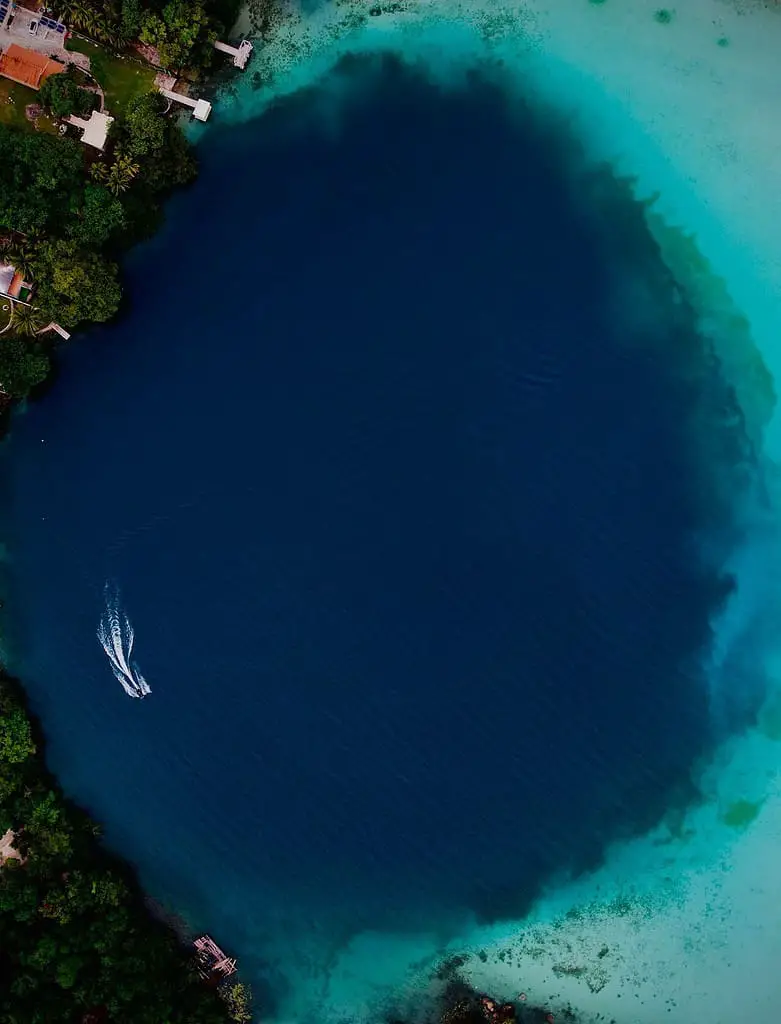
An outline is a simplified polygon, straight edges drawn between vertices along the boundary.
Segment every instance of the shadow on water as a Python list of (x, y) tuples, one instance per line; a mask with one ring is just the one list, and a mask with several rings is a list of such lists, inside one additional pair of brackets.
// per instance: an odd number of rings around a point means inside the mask
[[(728, 381), (647, 231), (643, 209), (605, 170), (588, 171), (560, 125), (518, 104), (478, 73), (460, 90), (444, 91), (394, 62), (352, 60), (320, 89), (286, 100), (250, 127), (206, 136), (198, 185), (172, 204), (167, 230), (129, 260), (135, 306), (122, 323), (68, 354), (59, 390), (20, 423), (9, 454), (18, 500), (13, 526), (20, 605), (31, 644), (23, 666), (65, 784), (94, 811), (161, 896), (229, 940), (277, 995), (317, 921), (314, 960), (361, 928), (420, 929), (467, 906), (485, 921), (520, 915), (548, 878), (596, 866), (610, 841), (646, 830), (672, 805), (695, 798), (693, 772), (714, 741), (704, 668), (715, 620), (733, 586), (722, 562), (740, 538), (732, 507), (755, 470)], [(121, 582), (154, 693), (138, 714), (113, 693), (93, 637), (105, 579)], [(51, 680), (78, 680), (79, 698)], [(41, 435), (58, 441), (34, 451)]]

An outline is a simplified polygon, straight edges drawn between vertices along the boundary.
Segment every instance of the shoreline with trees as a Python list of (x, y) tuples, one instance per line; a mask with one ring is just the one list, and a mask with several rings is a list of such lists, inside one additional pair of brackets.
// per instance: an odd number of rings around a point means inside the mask
[[(188, 941), (150, 908), (131, 867), (102, 844), (98, 824), (66, 798), (46, 766), (42, 730), (28, 708), (22, 685), (0, 668), (0, 1018), (19, 1024), (177, 1024), (226, 1024), (251, 1020), (250, 993), (235, 977), (221, 983), (203, 977)], [(101, 151), (68, 137), (67, 118), (86, 116), (105, 100), (98, 78), (71, 66), (44, 81), (26, 118), (0, 119), (0, 269), (5, 275), (0, 302), (0, 412), (3, 432), (8, 429), (12, 408), (21, 400), (42, 394), (52, 378), (56, 345), (74, 329), (113, 319), (123, 300), (120, 265), (124, 252), (159, 228), (167, 195), (197, 177), (196, 156), (164, 97), (151, 87), (154, 76), (136, 56), (116, 90), (107, 142)], [(191, 80), (208, 75), (215, 57), (212, 40), (236, 19), (240, 5), (233, 0), (91, 0), (61, 0), (55, 14), (97, 41), (75, 41), (74, 50), (89, 50), (96, 75), (119, 64), (121, 51), (147, 48)], [(113, 58), (96, 44), (113, 49)]]
[[(236, 0), (61, 0), (54, 5), (57, 18), (93, 39), (70, 38), (63, 54), (85, 52), (84, 67), (71, 65), (45, 78), (21, 122), (0, 122), (0, 265), (18, 271), (31, 293), (27, 306), (3, 290), (5, 321), (0, 314), (0, 410), (34, 393), (49, 378), (57, 334), (46, 327), (56, 323), (67, 333), (76, 328), (112, 319), (123, 300), (119, 263), (124, 252), (156, 231), (161, 221), (164, 201), (171, 192), (192, 182), (197, 175), (197, 159), (166, 99), (153, 86), (154, 75), (162, 68), (172, 69), (189, 81), (205, 80), (215, 65), (214, 41), (236, 21), (241, 4)], [(108, 98), (112, 115), (105, 146), (94, 150), (71, 137), (70, 118), (88, 116)], [(114, 78), (116, 87), (103, 89), (99, 81)]]
[[(119, 264), (123, 252), (155, 231), (162, 217), (162, 203), (170, 192), (193, 181), (197, 173), (196, 159), (178, 123), (165, 115), (166, 100), (152, 91), (130, 101), (125, 116), (112, 123), (110, 146), (96, 158), (75, 140), (0, 125), (0, 262), (14, 269), (31, 288), (29, 302), (4, 296), (9, 322), (0, 336), (0, 381), (6, 406), (26, 397), (50, 375), (54, 340), (42, 333), (48, 324), (57, 323), (68, 332), (80, 326), (108, 321), (117, 313), (122, 297)], [(69, 94), (61, 87), (52, 91), (55, 103), (66, 103)]]
[(226, 983), (223, 990), (203, 980), (192, 952), (168, 923), (151, 913), (131, 867), (102, 846), (99, 826), (64, 796), (45, 765), (42, 731), (27, 707), (21, 685), (4, 672), (0, 674), (0, 837), (5, 839), (0, 865), (0, 1018), (20, 1024), (54, 1024), (58, 1022), (132, 1022), (136, 1024), (225, 1024), (250, 1020), (248, 991), (239, 983)]

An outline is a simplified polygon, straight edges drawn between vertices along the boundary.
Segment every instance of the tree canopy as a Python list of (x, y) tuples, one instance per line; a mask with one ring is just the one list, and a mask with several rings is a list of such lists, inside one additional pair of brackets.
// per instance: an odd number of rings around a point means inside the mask
[(104, 322), (117, 312), (121, 296), (117, 265), (96, 254), (81, 250), (74, 241), (55, 240), (43, 243), (38, 249), (35, 266), (38, 283), (36, 302), (43, 312), (66, 327), (74, 327), (82, 321)]
[[(29, 132), (0, 123), (0, 255), (34, 285), (32, 305), (14, 304), (8, 329), (0, 337), (0, 404), (26, 396), (50, 369), (49, 354), (54, 336), (38, 337), (38, 330), (52, 321), (69, 330), (84, 322), (105, 322), (117, 311), (121, 296), (116, 259), (123, 248), (148, 234), (159, 223), (162, 198), (172, 189), (193, 180), (197, 169), (191, 148), (177, 123), (166, 116), (166, 105), (158, 92), (132, 98), (123, 116), (117, 117), (105, 155), (96, 162), (79, 143), (66, 138)], [(80, 90), (76, 80), (63, 73), (50, 77), (44, 101), (62, 112)], [(26, 339), (27, 348), (19, 348), (19, 339)]]
[(159, 151), (166, 143), (168, 124), (161, 115), (165, 106), (165, 101), (159, 93), (147, 93), (133, 99), (128, 106), (124, 120), (127, 150), (135, 157), (145, 156), (153, 152)]
[(22, 708), (9, 703), (3, 710), (0, 720), (0, 761), (9, 764), (20, 764), (35, 753), (36, 749), (31, 734), (30, 724)]
[(187, 184), (196, 177), (197, 166), (192, 150), (178, 124), (164, 116), (165, 100), (157, 93), (149, 93), (135, 98), (128, 106), (125, 117), (118, 131), (118, 148), (139, 164), (138, 186), (152, 201), (174, 188)]
[(84, 156), (79, 144), (71, 140), (47, 135), (27, 133), (0, 124), (0, 226), (26, 234), (37, 231), (60, 233), (79, 204), (84, 184)]
[(34, 387), (46, 380), (50, 367), (50, 359), (40, 346), (35, 346), (16, 336), (0, 335), (0, 381), (7, 395), (19, 398), (25, 398)]
[[(22, 858), (0, 862), (0, 1021), (10, 1024), (49, 1024), (97, 1020), (104, 1024), (217, 1024), (250, 1019), (247, 993), (234, 985), (224, 1000), (204, 984), (177, 937), (149, 914), (131, 871), (99, 843), (99, 827), (65, 799), (44, 765), (38, 731), (25, 706), (21, 689), (0, 670), (0, 837), (11, 828), (14, 848)], [(171, 189), (192, 180), (197, 165), (179, 125), (166, 117), (160, 96), (156, 93), (130, 101), (126, 116), (118, 115), (105, 154), (99, 159), (73, 140), (0, 123), (0, 257), (14, 266), (34, 288), (23, 302), (6, 298), (0, 337), (0, 403), (24, 397), (48, 377), (53, 335), (39, 333), (51, 320), (68, 329), (85, 322), (104, 322), (114, 315), (122, 297), (117, 261), (122, 250), (147, 233), (160, 217), (162, 199)], [(88, 34), (120, 44), (139, 33), (152, 8), (169, 53), (182, 60), (211, 59), (212, 26), (202, 0), (160, 0), (61, 0), (58, 12)], [(41, 100), (57, 117), (87, 111), (94, 100), (71, 74), (54, 75), (41, 92)]]
[(80, 87), (72, 70), (69, 69), (65, 72), (49, 76), (39, 90), (39, 97), (42, 104), (50, 110), (56, 117), (65, 118), (73, 114), (80, 115), (88, 114), (93, 108), (95, 104), (95, 94)]
[(189, 63), (203, 64), (211, 54), (211, 44), (217, 36), (202, 0), (170, 0), (161, 11), (147, 10), (143, 17), (139, 39), (157, 48), (162, 65), (179, 69)]
[(14, 846), (25, 861), (9, 860), (0, 866), (0, 1020), (28, 1024), (80, 1021), (89, 1013), (110, 1024), (227, 1024), (232, 1019), (247, 1020), (246, 1000), (240, 991), (229, 1005), (202, 983), (189, 956), (170, 931), (147, 915), (133, 878), (99, 844), (94, 823), (64, 800), (51, 779), (33, 742), (31, 724), (14, 681), (2, 676), (0, 680), (0, 826), (15, 830)]
[(85, 186), (82, 206), (69, 229), (69, 234), (76, 243), (85, 247), (101, 247), (113, 236), (122, 230), (126, 223), (125, 210), (120, 200), (111, 194), (108, 189), (99, 184), (90, 183)]
[(129, 0), (58, 0), (56, 10), (69, 25), (102, 43), (121, 49), (137, 39), (156, 48), (163, 66), (196, 70), (208, 68), (215, 57), (211, 42), (235, 24), (241, 8), (241, 0)]

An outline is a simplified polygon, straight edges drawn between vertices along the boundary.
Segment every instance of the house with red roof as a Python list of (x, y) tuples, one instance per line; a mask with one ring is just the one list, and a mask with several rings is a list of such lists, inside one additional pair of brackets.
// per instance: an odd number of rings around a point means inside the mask
[(48, 77), (65, 70), (65, 65), (45, 54), (12, 43), (4, 52), (0, 53), (0, 76), (37, 91)]

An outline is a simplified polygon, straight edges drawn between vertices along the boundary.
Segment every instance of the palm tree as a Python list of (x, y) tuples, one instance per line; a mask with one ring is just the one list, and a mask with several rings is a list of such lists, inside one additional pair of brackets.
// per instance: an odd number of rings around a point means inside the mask
[(104, 161), (100, 161), (93, 164), (90, 169), (90, 173), (94, 180), (104, 184), (108, 178), (109, 170), (108, 166)]
[(90, 8), (83, 0), (59, 0), (57, 8), (60, 17), (66, 22), (76, 28), (83, 28), (85, 20), (89, 18)]
[(82, 17), (82, 29), (87, 35), (98, 38), (101, 30), (102, 19), (100, 14), (92, 8), (86, 8)]
[(133, 177), (135, 177), (140, 168), (138, 164), (133, 161), (132, 157), (121, 150), (117, 150), (115, 161), (117, 165), (121, 166), (126, 171)]
[(17, 272), (21, 274), (24, 279), (31, 279), (34, 275), (35, 251), (29, 244), (19, 243), (11, 249), (9, 261), (14, 267)]
[(132, 182), (134, 175), (117, 163), (115, 163), (110, 170), (106, 181), (106, 185), (110, 192), (116, 197), (128, 190)]
[(11, 316), (11, 323), (16, 332), (23, 335), (34, 336), (45, 325), (43, 316), (39, 310), (32, 306), (18, 302), (14, 302)]
[(95, 180), (104, 184), (114, 196), (118, 196), (129, 188), (140, 169), (140, 165), (134, 162), (130, 156), (118, 150), (113, 163), (110, 167), (103, 162), (93, 164), (90, 173)]
[(103, 19), (103, 39), (104, 43), (118, 49), (121, 47), (121, 19), (119, 9), (113, 8), (108, 8), (103, 11), (102, 17)]
[(56, 0), (52, 5), (52, 9), (56, 12), (57, 17), (65, 21), (70, 21), (71, 19), (73, 8), (78, 4), (79, 0)]
[(103, 14), (85, 0), (60, 0), (58, 7), (59, 17), (72, 27), (94, 37), (99, 33), (101, 23), (104, 19)]
[(117, 196), (128, 189), (139, 171), (139, 165), (133, 162), (131, 157), (118, 153), (115, 160), (108, 174), (106, 185), (113, 195)]
[(99, 42), (104, 43), (108, 42), (111, 36), (111, 28), (108, 20), (103, 12), (97, 12), (92, 30), (92, 33)]
[(120, 53), (125, 45), (125, 41), (123, 37), (121, 25), (117, 22), (112, 22), (109, 27), (109, 31), (106, 45), (110, 45), (116, 53)]

